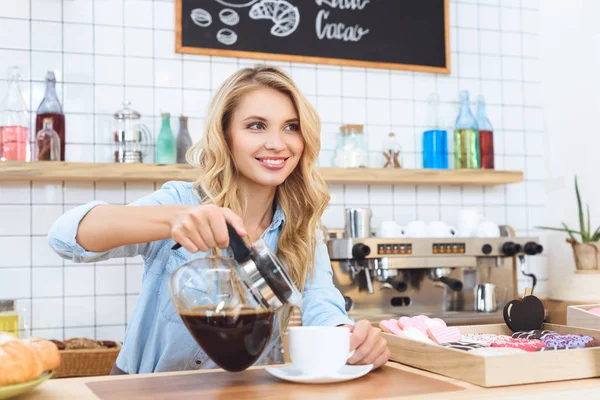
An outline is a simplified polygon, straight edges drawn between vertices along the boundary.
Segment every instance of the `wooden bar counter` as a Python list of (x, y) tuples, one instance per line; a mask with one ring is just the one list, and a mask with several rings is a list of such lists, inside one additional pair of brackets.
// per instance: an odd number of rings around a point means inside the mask
[(391, 362), (382, 368), (356, 380), (333, 384), (298, 384), (281, 381), (266, 372), (263, 367), (253, 367), (241, 373), (233, 374), (219, 370), (161, 373), (124, 376), (109, 376), (84, 378), (53, 379), (43, 383), (32, 391), (17, 398), (18, 400), (113, 399), (184, 399), (233, 399), (240, 400), (260, 398), (265, 400), (276, 399), (326, 399), (330, 400), (345, 399), (453, 400), (464, 399), (545, 399), (600, 399), (600, 378), (494, 388), (487, 389)]

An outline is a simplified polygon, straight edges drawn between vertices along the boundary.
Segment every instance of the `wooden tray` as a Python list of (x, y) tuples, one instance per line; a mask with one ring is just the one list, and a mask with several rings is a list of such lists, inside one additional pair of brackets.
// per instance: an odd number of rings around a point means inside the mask
[(311, 400), (315, 399), (344, 400), (384, 399), (433, 394), (437, 394), (439, 399), (444, 399), (446, 393), (465, 390), (465, 388), (445, 381), (419, 375), (388, 366), (385, 366), (358, 379), (343, 382), (326, 384), (311, 384), (293, 383), (280, 380), (261, 368), (251, 369), (236, 373), (220, 371), (185, 374), (174, 374), (155, 376), (150, 378), (114, 379), (85, 383), (100, 400), (145, 400), (150, 399), (171, 400), (219, 400), (228, 399), (243, 400), (250, 399), (273, 400)]
[[(384, 333), (384, 337), (387, 341), (391, 352), (391, 360), (414, 367), (484, 387), (493, 387), (586, 378), (596, 377), (600, 376), (600, 348), (575, 349), (489, 356), (474, 355), (462, 350), (457, 350), (407, 339)], [(510, 328), (503, 324), (486, 325), (458, 326), (462, 333), (482, 333), (511, 334)], [(600, 331), (552, 324), (543, 324), (542, 329), (551, 330), (561, 333), (577, 333), (584, 334), (600, 339)]]
[(589, 304), (587, 305), (576, 305), (567, 307), (567, 325), (569, 326), (600, 330), (600, 316), (589, 312), (590, 309), (600, 307), (600, 304)]

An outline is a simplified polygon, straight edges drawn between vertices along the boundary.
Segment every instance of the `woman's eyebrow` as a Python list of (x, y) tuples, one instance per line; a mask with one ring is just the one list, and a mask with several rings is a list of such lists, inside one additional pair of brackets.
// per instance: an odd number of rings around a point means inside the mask
[(251, 115), (253, 116), (249, 116), (243, 119), (243, 121), (252, 120), (258, 120), (264, 122), (268, 121), (267, 120), (266, 118), (259, 116)]

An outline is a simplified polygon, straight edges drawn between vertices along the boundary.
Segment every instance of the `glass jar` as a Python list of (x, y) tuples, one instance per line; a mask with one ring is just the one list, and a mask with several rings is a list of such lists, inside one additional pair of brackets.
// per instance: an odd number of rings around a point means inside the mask
[(0, 300), (0, 332), (4, 331), (18, 336), (18, 331), (19, 325), (18, 314), (15, 308), (15, 304), (14, 300), (5, 299), (7, 300)]
[(334, 166), (342, 168), (359, 168), (368, 166), (368, 153), (365, 148), (365, 142), (364, 138), (363, 125), (344, 125), (340, 127), (340, 133), (334, 157)]

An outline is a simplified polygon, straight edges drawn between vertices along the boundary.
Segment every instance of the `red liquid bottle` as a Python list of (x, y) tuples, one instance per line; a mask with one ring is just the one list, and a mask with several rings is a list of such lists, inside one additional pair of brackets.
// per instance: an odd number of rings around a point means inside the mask
[(60, 140), (60, 161), (65, 161), (65, 119), (60, 102), (56, 94), (56, 80), (55, 75), (52, 71), (48, 71), (45, 78), (46, 86), (45, 94), (37, 110), (36, 121), (36, 127), (35, 131), (38, 132), (44, 128), (44, 120), (48, 118), (52, 120), (52, 124), (53, 130), (57, 133)]
[(485, 100), (483, 96), (479, 96), (477, 103), (477, 120), (479, 128), (480, 165), (483, 169), (494, 169), (494, 147), (493, 128), (489, 120), (485, 111)]
[(30, 151), (29, 120), (28, 107), (21, 93), (19, 82), (22, 76), (19, 68), (15, 66), (10, 66), (8, 73), (8, 89), (6, 95), (0, 105), (0, 161), (30, 161), (31, 156)]

